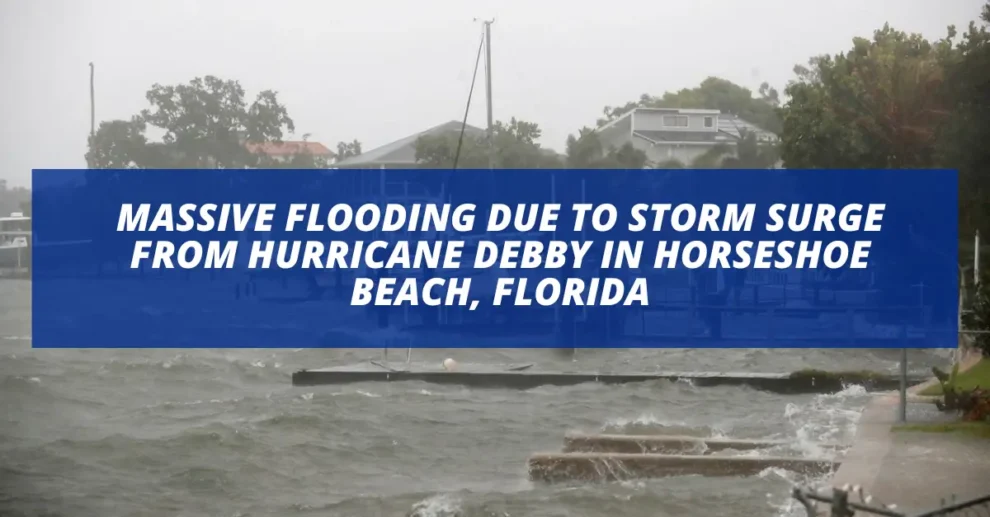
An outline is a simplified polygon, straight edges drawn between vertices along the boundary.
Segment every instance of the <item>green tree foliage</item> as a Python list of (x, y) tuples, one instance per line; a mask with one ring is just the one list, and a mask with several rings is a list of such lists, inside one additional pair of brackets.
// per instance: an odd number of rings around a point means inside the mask
[(652, 108), (682, 108), (715, 109), (732, 114), (763, 129), (775, 133), (781, 131), (780, 122), (776, 109), (780, 104), (778, 92), (763, 82), (755, 97), (751, 90), (735, 84), (730, 81), (716, 77), (708, 77), (698, 87), (671, 92), (667, 92), (660, 96), (642, 95), (638, 100), (629, 102), (622, 106), (604, 108), (604, 118), (598, 121), (599, 126), (617, 118), (631, 110), (639, 107)]
[(147, 166), (151, 150), (148, 146), (148, 142), (145, 136), (146, 125), (140, 117), (134, 117), (131, 121), (119, 120), (101, 122), (99, 127), (95, 133), (89, 137), (89, 149), (86, 155), (86, 160), (89, 168), (104, 168), (123, 169)]
[(586, 127), (580, 130), (577, 136), (569, 136), (566, 144), (567, 152), (565, 162), (568, 168), (591, 169), (642, 169), (646, 166), (647, 158), (645, 153), (636, 149), (628, 143), (619, 148), (612, 147), (606, 148), (599, 136), (593, 129)]
[(15, 212), (22, 212), (26, 215), (30, 215), (31, 203), (31, 191), (23, 187), (9, 187), (6, 180), (0, 179), (0, 217), (6, 217)]
[(978, 229), (983, 236), (990, 235), (990, 144), (990, 84), (990, 33), (985, 25), (990, 25), (990, 1), (983, 8), (981, 15), (983, 25), (971, 24), (952, 54), (946, 60), (945, 70), (946, 80), (943, 92), (949, 100), (950, 115), (940, 135), (938, 153), (939, 161), (943, 166), (958, 169), (960, 177), (960, 204), (963, 209), (960, 222), (961, 235), (970, 235)]
[[(960, 171), (961, 235), (971, 235), (977, 228), (990, 235), (990, 148), (986, 144), (990, 139), (990, 35), (985, 27), (973, 22), (960, 39), (954, 27), (949, 27), (947, 37), (934, 41), (885, 27), (875, 32), (872, 39), (857, 38), (848, 52), (812, 58), (807, 67), (796, 67), (797, 78), (785, 89), (790, 101), (781, 109), (783, 123), (781, 155), (788, 168), (952, 168)], [(982, 11), (983, 24), (990, 23), (990, 6), (989, 2)]]
[[(973, 290), (970, 311), (963, 314), (963, 323), (966, 328), (983, 330), (990, 329), (990, 275), (984, 274)], [(978, 334), (972, 336), (973, 342), (976, 348), (982, 352), (984, 356), (990, 357), (990, 334)]]
[(164, 130), (163, 143), (174, 151), (178, 166), (185, 168), (201, 167), (238, 168), (257, 166), (259, 157), (248, 150), (243, 142), (261, 143), (280, 142), (285, 133), (294, 131), (294, 124), (285, 107), (280, 104), (274, 91), (268, 90), (259, 93), (251, 104), (247, 103), (244, 90), (237, 81), (223, 80), (213, 76), (194, 79), (187, 84), (168, 86), (156, 84), (145, 94), (152, 107), (142, 111), (140, 118), (147, 124)]
[(338, 142), (337, 147), (337, 151), (334, 157), (337, 161), (360, 155), (362, 152), (362, 144), (358, 140), (354, 140), (351, 142)]
[(936, 132), (946, 116), (945, 102), (939, 92), (943, 81), (941, 60), (953, 46), (949, 38), (933, 43), (916, 34), (907, 34), (886, 26), (874, 33), (873, 39), (855, 38), (851, 50), (831, 56), (826, 55), (811, 59), (808, 67), (796, 67), (797, 79), (785, 89), (791, 101), (782, 109), (783, 127), (781, 152), (786, 165), (791, 168), (833, 167), (838, 168), (923, 168), (935, 165)]
[(736, 145), (735, 154), (726, 157), (722, 160), (721, 167), (739, 169), (764, 169), (774, 167), (779, 159), (779, 151), (776, 146), (759, 142), (756, 134), (742, 130), (741, 138)]
[(779, 158), (777, 146), (759, 142), (755, 133), (742, 130), (740, 139), (734, 147), (724, 143), (717, 144), (691, 162), (691, 167), (697, 169), (714, 169), (721, 168), (744, 169), (765, 169), (774, 167)]
[[(561, 164), (560, 158), (551, 150), (542, 148), (538, 142), (541, 132), (538, 124), (519, 120), (513, 118), (507, 123), (498, 120), (494, 125), (495, 169), (516, 168), (558, 168)], [(424, 168), (452, 168), (456, 156), (458, 169), (487, 169), (489, 165), (489, 148), (486, 135), (464, 134), (459, 156), (457, 156), (458, 142), (460, 138), (459, 131), (439, 134), (422, 136), (416, 143), (416, 161)]]
[[(324, 158), (301, 152), (286, 162), (279, 162), (262, 154), (252, 153), (245, 144), (281, 143), (285, 136), (294, 132), (295, 126), (285, 106), (279, 102), (277, 93), (271, 90), (262, 91), (250, 101), (239, 82), (207, 76), (177, 85), (153, 85), (145, 95), (151, 106), (129, 120), (115, 120), (102, 122), (95, 134), (90, 137), (86, 158), (89, 168), (234, 168), (259, 167), (323, 168), (328, 165)], [(338, 143), (338, 154), (349, 156), (361, 153), (360, 142)], [(162, 142), (149, 142), (145, 132), (150, 126), (163, 133)]]

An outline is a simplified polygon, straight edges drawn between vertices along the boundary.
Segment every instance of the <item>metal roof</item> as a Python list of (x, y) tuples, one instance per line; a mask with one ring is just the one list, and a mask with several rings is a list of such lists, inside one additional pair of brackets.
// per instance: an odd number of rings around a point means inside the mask
[(648, 140), (655, 142), (718, 142), (720, 135), (715, 131), (675, 131), (653, 130), (637, 130), (634, 133)]
[[(423, 136), (433, 135), (461, 131), (462, 121), (453, 120), (371, 150), (335, 163), (334, 168), (351, 168), (384, 165), (393, 165), (412, 166), (416, 164), (415, 153), (415, 144), (418, 139)], [(469, 125), (465, 125), (465, 134), (471, 136), (483, 136), (487, 133), (482, 129)]]
[(737, 138), (741, 138), (741, 131), (756, 133), (757, 139), (762, 141), (769, 140), (777, 140), (778, 136), (775, 134), (746, 121), (732, 114), (720, 114), (718, 117), (718, 132), (725, 133)]

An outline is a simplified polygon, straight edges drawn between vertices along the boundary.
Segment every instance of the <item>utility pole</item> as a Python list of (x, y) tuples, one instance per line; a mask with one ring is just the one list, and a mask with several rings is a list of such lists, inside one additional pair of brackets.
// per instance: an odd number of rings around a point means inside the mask
[(91, 112), (91, 130), (90, 135), (91, 137), (95, 136), (95, 67), (93, 62), (89, 62), (90, 72), (90, 90)]
[(495, 19), (483, 21), (485, 34), (485, 46), (486, 58), (485, 56), (487, 111), (487, 133), (489, 148), (489, 169), (495, 169), (495, 153), (492, 94), (492, 73), (491, 50), (491, 25)]

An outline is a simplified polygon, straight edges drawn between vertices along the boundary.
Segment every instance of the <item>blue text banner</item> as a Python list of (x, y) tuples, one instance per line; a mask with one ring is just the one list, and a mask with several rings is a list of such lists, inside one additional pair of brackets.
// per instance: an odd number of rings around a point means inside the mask
[(33, 177), (32, 305), (34, 347), (121, 348), (494, 347), (773, 347), (954, 348), (958, 315), (958, 182), (955, 170), (275, 170), (34, 170)]

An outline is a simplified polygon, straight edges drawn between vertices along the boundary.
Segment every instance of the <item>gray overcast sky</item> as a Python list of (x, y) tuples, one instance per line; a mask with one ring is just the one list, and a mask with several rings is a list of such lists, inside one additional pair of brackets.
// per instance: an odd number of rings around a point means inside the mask
[[(96, 62), (96, 120), (128, 118), (147, 105), (143, 94), (153, 83), (172, 84), (209, 74), (240, 81), (251, 97), (262, 89), (276, 89), (296, 123), (298, 137), (305, 133), (331, 147), (339, 140), (360, 139), (366, 150), (463, 115), (480, 29), (474, 17), (496, 17), (493, 33), (494, 110), (496, 119), (521, 118), (539, 123), (543, 130), (542, 144), (562, 151), (566, 135), (594, 122), (605, 105), (621, 104), (639, 96), (694, 86), (709, 75), (719, 76), (754, 89), (764, 80), (781, 89), (792, 76), (792, 67), (814, 55), (846, 50), (853, 36), (869, 36), (884, 23), (931, 38), (943, 37), (947, 24), (963, 27), (978, 16), (983, 0), (831, 0), (825, 3), (802, 0), (566, 0), (280, 0), (0, 0), (2, 137), (0, 177), (15, 185), (28, 185), (31, 168), (82, 168), (89, 122), (88, 62)], [(483, 84), (480, 80), (469, 122), (484, 125)]]

